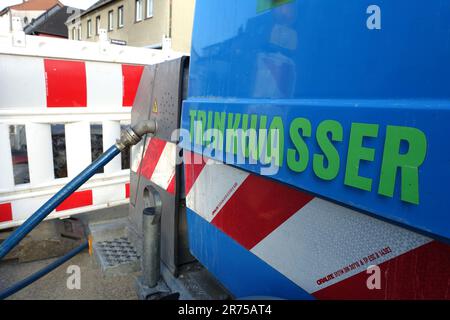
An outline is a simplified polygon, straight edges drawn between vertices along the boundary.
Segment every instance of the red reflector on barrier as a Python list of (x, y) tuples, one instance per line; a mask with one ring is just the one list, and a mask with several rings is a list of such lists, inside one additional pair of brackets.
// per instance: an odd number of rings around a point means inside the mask
[(44, 59), (44, 63), (46, 79), (47, 107), (87, 107), (87, 102), (86, 73), (85, 62), (60, 60)]
[(67, 210), (80, 207), (92, 205), (93, 201), (92, 190), (84, 190), (86, 191), (82, 191), (76, 192), (71, 195), (62, 203), (57, 207), (56, 206), (56, 211), (60, 211)]
[(126, 107), (130, 107), (133, 105), (135, 97), (140, 81), (143, 70), (143, 66), (129, 65), (122, 65), (123, 85), (123, 101), (122, 106)]
[(130, 185), (131, 184), (127, 183), (125, 185), (125, 192), (126, 198), (129, 198), (130, 196)]
[(0, 204), (0, 222), (3, 222), (12, 221), (12, 210), (11, 203), (2, 203), (4, 204)]

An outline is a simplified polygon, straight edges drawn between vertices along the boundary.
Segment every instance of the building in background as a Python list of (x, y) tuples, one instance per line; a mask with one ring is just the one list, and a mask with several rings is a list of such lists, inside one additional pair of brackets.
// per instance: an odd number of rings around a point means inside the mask
[(99, 29), (107, 29), (108, 39), (132, 46), (155, 48), (161, 48), (163, 38), (172, 38), (172, 49), (182, 52), (190, 53), (191, 39), (195, 0), (101, 0), (77, 16), (72, 17), (66, 22), (69, 32), (69, 39), (89, 41), (99, 41)]
[(22, 25), (24, 27), (30, 23), (35, 19), (44, 13), (48, 10), (55, 6), (63, 7), (63, 4), (56, 0), (24, 0), (23, 3), (18, 4), (4, 8), (0, 13), (0, 32), (8, 32), (12, 30), (12, 17), (20, 17)]
[(71, 7), (55, 5), (55, 6), (51, 8), (39, 16), (30, 23), (24, 28), (24, 32), (29, 35), (45, 36), (52, 37), (64, 38), (68, 39), (68, 31), (67, 27), (65, 23), (67, 20), (73, 13), (76, 9)]
[(193, 23), (194, 12), (195, 6), (195, 0), (172, 0), (172, 12), (171, 27), (172, 49), (179, 52), (190, 53)]

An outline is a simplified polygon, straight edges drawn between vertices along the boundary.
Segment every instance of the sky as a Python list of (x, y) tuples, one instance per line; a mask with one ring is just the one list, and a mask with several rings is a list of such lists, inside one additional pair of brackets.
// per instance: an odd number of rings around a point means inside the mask
[[(77, 8), (84, 9), (88, 8), (89, 7), (94, 3), (98, 1), (99, 0), (58, 0), (65, 5)], [(0, 10), (8, 6), (9, 6), (24, 2), (21, 0), (0, 0)]]

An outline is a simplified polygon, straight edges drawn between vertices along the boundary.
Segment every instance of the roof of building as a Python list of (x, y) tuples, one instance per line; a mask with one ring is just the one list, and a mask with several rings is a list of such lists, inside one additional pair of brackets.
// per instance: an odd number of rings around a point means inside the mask
[(26, 34), (42, 34), (58, 36), (68, 38), (68, 30), (65, 22), (75, 9), (67, 6), (61, 7), (56, 5), (38, 17), (31, 23), (24, 30)]
[(91, 12), (103, 6), (118, 0), (99, 0), (90, 7), (85, 10), (80, 16), (82, 16)]
[(63, 8), (63, 4), (62, 4), (57, 0), (28, 0), (28, 1), (15, 5), (9, 7), (10, 9), (19, 10), (34, 10), (38, 11), (43, 10), (47, 10), (52, 7), (56, 5), (58, 5)]

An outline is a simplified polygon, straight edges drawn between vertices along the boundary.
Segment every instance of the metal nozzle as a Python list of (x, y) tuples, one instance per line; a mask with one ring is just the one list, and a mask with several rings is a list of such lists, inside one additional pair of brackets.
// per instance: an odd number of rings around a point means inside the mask
[(116, 145), (121, 151), (129, 147), (138, 143), (142, 138), (146, 134), (151, 133), (155, 133), (157, 130), (157, 122), (154, 120), (145, 120), (139, 122), (135, 125), (133, 127), (129, 126), (121, 132), (121, 136), (119, 140), (117, 140)]

